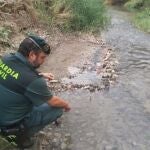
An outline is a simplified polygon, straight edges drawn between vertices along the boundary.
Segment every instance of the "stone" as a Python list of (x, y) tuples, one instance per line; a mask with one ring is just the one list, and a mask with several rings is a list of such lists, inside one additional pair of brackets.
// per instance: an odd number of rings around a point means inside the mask
[(61, 134), (59, 133), (54, 133), (54, 136), (59, 139), (60, 137), (61, 139)]
[(48, 139), (43, 138), (41, 144), (44, 145), (48, 145), (50, 143), (46, 140)]
[(112, 69), (107, 69), (106, 72), (111, 73), (112, 71)]
[(79, 111), (75, 111), (75, 115), (80, 115), (80, 112)]
[(137, 146), (137, 144), (134, 140), (132, 143), (133, 146)]
[(67, 144), (63, 142), (62, 144), (61, 142), (61, 150), (67, 150)]
[(107, 145), (106, 147), (105, 145), (105, 150), (117, 150), (119, 149), (115, 146), (113, 146)]
[(94, 132), (90, 132), (85, 134), (87, 135), (85, 136), (90, 137), (94, 137), (95, 136)]
[(55, 80), (51, 80), (48, 82), (53, 83), (59, 83), (61, 81)]
[(52, 140), (52, 146), (54, 147), (58, 147), (60, 144), (59, 139), (55, 138)]
[(71, 134), (69, 133), (67, 133), (66, 132), (65, 137), (70, 138), (71, 136)]
[(50, 132), (48, 132), (47, 135), (48, 138), (52, 138), (53, 134)]
[(89, 90), (91, 92), (95, 92), (95, 88), (94, 87), (90, 87)]

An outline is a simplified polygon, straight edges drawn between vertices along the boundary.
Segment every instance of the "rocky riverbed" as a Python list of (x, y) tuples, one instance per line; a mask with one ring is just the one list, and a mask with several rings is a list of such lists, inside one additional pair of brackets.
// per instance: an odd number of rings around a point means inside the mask
[(112, 18), (111, 23), (107, 31), (103, 32), (102, 36), (105, 41), (101, 39), (98, 40), (94, 37), (83, 36), (83, 37), (65, 39), (58, 46), (48, 59), (41, 71), (50, 72), (54, 73), (56, 79), (47, 83), (51, 90), (57, 95), (69, 101), (71, 105), (72, 109), (69, 113), (65, 113), (61, 120), (61, 124), (58, 123), (49, 125), (35, 137), (36, 144), (30, 149), (61, 150), (140, 150), (149, 150), (150, 144), (150, 120), (149, 116), (150, 108), (149, 96), (150, 84), (149, 78), (150, 54), (150, 37), (148, 34), (141, 32), (133, 27), (129, 20), (130, 20), (128, 14), (119, 10), (111, 9), (110, 12)]
[[(109, 90), (109, 88), (115, 85), (118, 76), (117, 73), (117, 66), (118, 62), (113, 51), (115, 51), (113, 49), (109, 47), (106, 43), (101, 40), (98, 44), (94, 45), (94, 49), (93, 46), (93, 42), (88, 48), (90, 51), (87, 52), (88, 51), (82, 52), (87, 56), (83, 59), (87, 60), (81, 63), (78, 58), (78, 60), (74, 63), (73, 62), (73, 66), (68, 66), (67, 71), (68, 71), (67, 75), (57, 80), (46, 81), (51, 91), (53, 91), (56, 95), (60, 95), (60, 96), (64, 93), (72, 93), (72, 95), (78, 91), (82, 90), (89, 93), (92, 93)], [(39, 133), (36, 139), (36, 143), (34, 148), (32, 149), (42, 149), (49, 150), (47, 149), (60, 150), (71, 150), (73, 147), (72, 137), (71, 133), (68, 129), (68, 114), (65, 114), (61, 119), (61, 123), (55, 124), (55, 123), (46, 127), (44, 130)], [(88, 136), (92, 136), (94, 134), (89, 132), (90, 133), (87, 133)], [(83, 41), (78, 41), (78, 45), (83, 43)], [(74, 114), (79, 115), (80, 114), (77, 110)], [(90, 95), (90, 102), (93, 99), (91, 94)], [(84, 40), (85, 46), (88, 42)], [(92, 54), (91, 56), (90, 52), (92, 50)], [(75, 45), (76, 41), (74, 41)], [(74, 50), (76, 49), (71, 49)], [(47, 62), (46, 65), (48, 64)], [(45, 69), (44, 67), (43, 70)]]

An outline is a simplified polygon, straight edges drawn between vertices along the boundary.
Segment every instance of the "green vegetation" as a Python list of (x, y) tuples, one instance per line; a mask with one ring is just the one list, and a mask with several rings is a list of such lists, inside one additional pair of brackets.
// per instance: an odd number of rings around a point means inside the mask
[(11, 32), (12, 31), (5, 27), (0, 27), (0, 38), (4, 39), (8, 39), (9, 36)]
[(145, 31), (149, 33), (150, 33), (150, 0), (131, 0), (126, 3), (125, 2), (125, 6), (127, 9), (128, 10), (136, 13), (135, 14), (133, 21), (134, 20), (135, 25), (139, 28), (140, 28)]
[(99, 0), (82, 0), (78, 1), (76, 0), (72, 0), (70, 5), (71, 9), (71, 15), (72, 17), (68, 20), (67, 25), (68, 28), (72, 30), (79, 31), (83, 30), (84, 31), (93, 31), (102, 28), (106, 25), (107, 21), (107, 19), (105, 13), (105, 7), (103, 3), (103, 1)]
[(148, 8), (144, 10), (139, 13), (137, 13), (135, 17), (134, 22), (137, 27), (142, 29), (147, 32), (150, 33), (150, 8), (149, 10)]
[(39, 19), (42, 21), (44, 22), (42, 23), (45, 23), (49, 25), (51, 25), (52, 21), (52, 17), (48, 9), (48, 6), (41, 0), (37, 1), (34, 2), (34, 7), (35, 7), (39, 15)]
[(125, 2), (125, 7), (130, 11), (135, 11), (135, 9), (139, 9), (143, 6), (144, 0), (132, 0), (128, 1), (126, 4)]
[(36, 7), (38, 11), (41, 19), (47, 21), (49, 20), (50, 25), (55, 25), (59, 27), (63, 30), (68, 31), (96, 31), (102, 29), (100, 28), (104, 28), (108, 21), (108, 17), (107, 19), (105, 12), (106, 12), (105, 6), (103, 0), (57, 0), (48, 0), (45, 2), (44, 2), (41, 0), (35, 3), (35, 9)]

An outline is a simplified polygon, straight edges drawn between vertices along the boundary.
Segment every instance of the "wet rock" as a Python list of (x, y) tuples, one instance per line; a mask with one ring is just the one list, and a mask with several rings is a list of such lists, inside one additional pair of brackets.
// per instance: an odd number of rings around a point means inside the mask
[(135, 141), (131, 143), (133, 146), (137, 146), (137, 143)]
[(95, 136), (94, 132), (90, 132), (85, 135), (88, 137), (94, 137)]
[(48, 140), (47, 139), (43, 139), (41, 143), (41, 144), (45, 146), (49, 144)]
[(69, 84), (68, 86), (67, 84), (67, 89), (69, 90), (73, 89), (73, 85)]
[(59, 147), (60, 144), (59, 139), (55, 138), (52, 140), (52, 145), (54, 148)]
[(80, 69), (76, 67), (68, 67), (68, 70), (71, 75), (75, 75), (79, 73), (80, 71)]
[(61, 138), (61, 134), (59, 133), (54, 133), (54, 136), (59, 139)]
[(111, 73), (103, 73), (102, 78), (109, 78), (113, 75)]
[(65, 136), (67, 138), (71, 138), (71, 134), (70, 133), (66, 133)]
[(100, 88), (100, 89), (104, 89), (105, 87), (105, 85), (101, 85)]
[(108, 73), (112, 73), (112, 69), (107, 69), (106, 72)]
[(115, 146), (105, 146), (104, 150), (120, 150)]
[(50, 140), (51, 139), (53, 135), (51, 134), (53, 133), (49, 132), (48, 131), (47, 136)]
[(61, 150), (67, 150), (67, 144), (63, 142), (62, 144), (61, 142)]
[(89, 90), (91, 92), (95, 92), (96, 89), (94, 87), (90, 87)]
[(113, 81), (109, 81), (111, 85), (115, 84), (115, 82)]
[(86, 86), (84, 86), (83, 89), (89, 89), (91, 87), (88, 85)]
[(115, 73), (115, 70), (112, 69), (111, 72), (114, 73)]
[(80, 112), (79, 111), (75, 111), (75, 115), (80, 115)]
[(113, 74), (112, 76), (112, 80), (116, 80), (116, 79), (118, 76), (119, 75)]

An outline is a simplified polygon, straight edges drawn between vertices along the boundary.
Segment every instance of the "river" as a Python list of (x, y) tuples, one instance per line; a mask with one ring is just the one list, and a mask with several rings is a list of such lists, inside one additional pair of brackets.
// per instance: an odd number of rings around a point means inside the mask
[(72, 149), (75, 150), (149, 150), (150, 148), (150, 35), (136, 29), (131, 23), (129, 14), (120, 10), (114, 9), (110, 9), (109, 13), (111, 16), (111, 23), (106, 31), (102, 32), (102, 36), (108, 44), (112, 46), (119, 62), (118, 69), (119, 78), (117, 80), (117, 84), (109, 89), (109, 91), (98, 91), (91, 94), (91, 93), (85, 90), (80, 89), (75, 91), (69, 92), (64, 92), (60, 95), (71, 102), (72, 110), (67, 116), (67, 126), (68, 130), (71, 134), (72, 138)]

